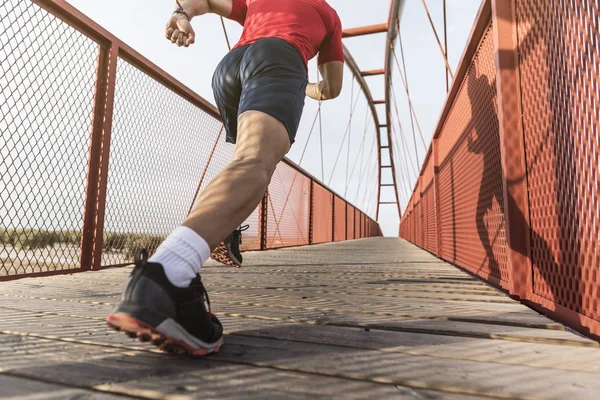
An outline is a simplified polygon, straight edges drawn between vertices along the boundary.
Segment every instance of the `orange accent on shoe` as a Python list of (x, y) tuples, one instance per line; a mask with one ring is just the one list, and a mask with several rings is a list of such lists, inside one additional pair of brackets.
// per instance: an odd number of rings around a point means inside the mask
[(230, 257), (228, 249), (224, 242), (223, 242), (215, 248), (211, 254), (211, 258), (216, 261), (225, 265), (231, 266), (237, 268), (241, 268), (241, 266), (237, 263)]
[(128, 315), (120, 313), (108, 315), (106, 320), (108, 325), (116, 331), (123, 332), (131, 338), (136, 338), (142, 342), (149, 342), (161, 350), (168, 353), (184, 354), (198, 357), (205, 356), (211, 353), (218, 353), (225, 340), (221, 338), (221, 343), (213, 349), (195, 348), (188, 346), (185, 342), (169, 338), (156, 330), (152, 327)]

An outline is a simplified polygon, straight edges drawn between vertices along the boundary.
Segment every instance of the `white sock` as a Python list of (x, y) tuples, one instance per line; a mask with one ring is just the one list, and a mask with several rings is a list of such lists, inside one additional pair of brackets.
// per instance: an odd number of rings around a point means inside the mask
[(173, 231), (164, 242), (160, 245), (155, 253), (148, 261), (162, 264), (164, 268), (166, 276), (172, 284), (178, 287), (188, 287), (191, 282), (199, 272), (202, 265), (210, 256), (210, 249), (206, 241), (190, 228), (180, 226)]

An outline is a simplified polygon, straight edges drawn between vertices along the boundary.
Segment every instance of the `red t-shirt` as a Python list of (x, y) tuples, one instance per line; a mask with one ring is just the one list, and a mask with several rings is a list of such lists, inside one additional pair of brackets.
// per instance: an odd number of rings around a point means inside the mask
[(232, 0), (233, 6), (229, 19), (239, 22), (244, 28), (240, 40), (234, 48), (249, 44), (262, 38), (279, 38), (287, 41), (299, 51), (306, 65), (318, 52), (318, 65), (332, 61), (344, 61), (342, 42), (342, 28), (340, 19), (335, 10), (323, 0)]

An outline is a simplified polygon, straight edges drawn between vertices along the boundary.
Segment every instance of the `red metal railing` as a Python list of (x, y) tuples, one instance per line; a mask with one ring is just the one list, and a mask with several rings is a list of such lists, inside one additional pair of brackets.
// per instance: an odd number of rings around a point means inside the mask
[[(197, 200), (197, 195), (232, 158), (233, 146), (225, 143), (218, 111), (213, 106), (64, 1), (60, 0), (4, 1), (0, 2), (0, 61), (3, 102), (0, 109), (2, 187), (0, 193), (0, 280), (79, 271), (130, 264), (134, 249), (144, 246), (153, 250), (169, 232), (183, 220)], [(246, 222), (251, 227), (244, 235), (243, 250), (260, 250), (382, 235), (377, 223), (357, 209), (356, 219), (364, 221), (365, 228), (355, 227), (355, 214), (342, 217), (340, 209), (356, 209), (299, 166), (286, 158), (278, 167), (263, 201)]]
[(483, 3), (410, 202), (401, 220), (400, 236), (479, 276), (524, 302), (590, 336), (600, 339), (600, 312), (598, 306), (600, 254), (600, 172), (598, 152), (600, 148), (598, 109), (600, 96), (598, 67), (599, 11), (592, 1), (550, 2), (539, 0), (488, 0)]

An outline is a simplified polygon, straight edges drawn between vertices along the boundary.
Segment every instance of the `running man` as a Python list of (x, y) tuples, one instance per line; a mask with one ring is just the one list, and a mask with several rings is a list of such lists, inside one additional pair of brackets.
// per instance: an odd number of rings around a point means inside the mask
[[(227, 141), (236, 145), (233, 161), (205, 188), (191, 214), (160, 246), (150, 260), (146, 250), (138, 251), (135, 257), (135, 266), (125, 287), (120, 304), (106, 319), (109, 325), (143, 341), (149, 341), (163, 350), (202, 356), (217, 351), (223, 343), (221, 322), (211, 313), (208, 297), (200, 276), (200, 269), (214, 251), (224, 257), (233, 259), (232, 265), (239, 264), (241, 257), (239, 246), (242, 228), (238, 228), (257, 207), (264, 195), (277, 165), (287, 153), (294, 142), (306, 96), (316, 100), (329, 100), (337, 97), (342, 89), (343, 67), (342, 27), (337, 13), (323, 0), (181, 0), (167, 24), (166, 37), (177, 46), (189, 47), (197, 40), (190, 22), (194, 17), (212, 13), (236, 21), (245, 27), (240, 41), (223, 59), (215, 70), (212, 83), (215, 99), (225, 127)], [(308, 84), (307, 63), (317, 55), (322, 81)]]

